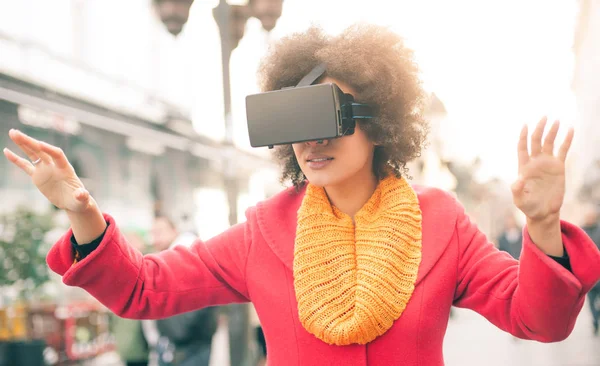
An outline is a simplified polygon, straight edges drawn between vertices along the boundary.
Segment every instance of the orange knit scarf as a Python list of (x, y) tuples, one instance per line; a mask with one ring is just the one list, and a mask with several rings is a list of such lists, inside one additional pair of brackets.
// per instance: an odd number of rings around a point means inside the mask
[(368, 343), (386, 332), (402, 314), (413, 292), (421, 257), (421, 212), (416, 194), (406, 181), (392, 176), (382, 180), (371, 198), (355, 216), (355, 225), (350, 217), (331, 205), (324, 189), (309, 184), (298, 214), (293, 270), (295, 291), (298, 303), (299, 319), (306, 330), (328, 344), (343, 345)]

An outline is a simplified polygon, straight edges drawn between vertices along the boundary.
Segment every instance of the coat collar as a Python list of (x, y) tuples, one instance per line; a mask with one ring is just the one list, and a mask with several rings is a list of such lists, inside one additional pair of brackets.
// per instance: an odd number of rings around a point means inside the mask
[[(437, 262), (447, 247), (454, 232), (457, 215), (457, 203), (449, 194), (437, 189), (417, 186), (413, 186), (418, 197), (422, 213), (422, 258), (417, 277), (416, 285), (427, 275)], [(289, 269), (293, 271), (294, 248), (297, 220), (297, 213), (301, 205), (306, 188), (304, 187), (297, 192), (294, 188), (289, 188), (269, 199), (261, 202), (257, 206), (257, 221), (263, 237), (271, 249), (277, 256)]]

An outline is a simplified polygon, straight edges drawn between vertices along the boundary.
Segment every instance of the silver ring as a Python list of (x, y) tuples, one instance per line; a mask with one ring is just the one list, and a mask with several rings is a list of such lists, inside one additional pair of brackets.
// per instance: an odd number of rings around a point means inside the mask
[(35, 166), (41, 162), (41, 158), (39, 158), (36, 160), (31, 162), (33, 166), (34, 165)]

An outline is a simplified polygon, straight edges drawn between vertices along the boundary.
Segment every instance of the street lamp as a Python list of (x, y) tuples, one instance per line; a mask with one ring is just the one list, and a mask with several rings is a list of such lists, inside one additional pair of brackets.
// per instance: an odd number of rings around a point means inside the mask
[[(282, 13), (283, 0), (219, 0), (218, 5), (212, 9), (214, 18), (219, 28), (221, 44), (223, 90), (226, 142), (229, 146), (233, 144), (233, 123), (231, 115), (230, 60), (232, 51), (237, 47), (244, 34), (246, 24), (249, 17), (255, 17), (261, 21), (262, 27), (269, 32), (274, 28)], [(170, 33), (175, 36), (179, 35), (189, 18), (190, 10), (194, 0), (152, 0), (153, 6), (162, 22)], [(237, 212), (236, 208), (237, 202), (230, 202), (230, 222), (233, 226), (237, 221)], [(232, 188), (227, 191), (232, 192), (231, 197), (236, 197), (237, 190)]]
[(188, 21), (191, 6), (194, 0), (153, 0), (153, 5), (156, 10), (161, 21), (172, 35), (177, 36), (182, 31), (183, 27)]
[(252, 16), (260, 20), (264, 29), (270, 31), (274, 29), (276, 25), (277, 20), (282, 16), (283, 0), (249, 0), (248, 5), (251, 10)]
[[(219, 0), (218, 5), (212, 9), (214, 18), (219, 28), (221, 45), (223, 93), (225, 124), (225, 140), (228, 145), (233, 145), (233, 123), (231, 115), (230, 61), (232, 51), (237, 47), (244, 34), (246, 24), (249, 17), (255, 17), (260, 20), (263, 28), (268, 31), (273, 30), (282, 13), (283, 0)], [(189, 18), (190, 8), (195, 0), (152, 0), (152, 4), (162, 22), (170, 33), (175, 36), (179, 35)], [(236, 208), (237, 202), (233, 198), (237, 199), (237, 190), (234, 182), (227, 182), (228, 195), (231, 197), (229, 222), (233, 225), (237, 222), (237, 212)]]
[[(283, 0), (219, 0), (218, 5), (213, 8), (213, 16), (219, 28), (221, 45), (223, 92), (226, 140), (226, 144), (233, 145), (233, 124), (231, 113), (230, 62), (232, 51), (236, 48), (243, 37), (248, 17), (255, 17), (260, 20), (263, 28), (270, 32), (275, 26), (282, 13)], [(248, 357), (248, 339), (249, 319), (247, 306), (239, 304), (231, 304), (229, 310), (230, 361), (232, 365), (242, 365)], [(153, 0), (153, 5), (161, 20), (172, 35), (177, 36), (182, 30), (189, 17), (190, 8), (194, 0)], [(227, 173), (224, 180), (229, 210), (229, 222), (232, 226), (237, 223), (237, 201), (239, 194), (239, 183), (236, 177)], [(232, 162), (226, 161), (228, 173), (233, 170), (229, 166)]]
[(259, 0), (235, 1), (220, 0), (218, 6), (213, 9), (213, 16), (219, 28), (221, 40), (223, 79), (224, 105), (224, 110), (226, 121), (226, 141), (231, 144), (233, 140), (231, 114), (230, 83), (229, 70), (231, 53), (238, 45), (243, 36), (247, 20), (251, 17), (255, 17), (260, 20), (262, 25), (265, 30), (270, 31), (274, 28), (282, 12), (282, 8), (283, 0)]
[[(221, 41), (223, 93), (226, 139), (227, 144), (233, 145), (233, 123), (231, 113), (230, 62), (232, 52), (238, 45), (243, 37), (248, 17), (254, 16), (261, 20), (264, 29), (270, 31), (275, 25), (277, 20), (281, 14), (281, 5), (277, 11), (277, 1), (281, 4), (283, 0), (259, 0), (237, 1), (234, 6), (233, 1), (220, 0), (218, 6), (213, 9), (213, 16), (219, 28)], [(232, 303), (229, 308), (230, 361), (232, 365), (243, 365), (248, 357), (248, 343), (249, 315), (247, 306)], [(237, 200), (239, 193), (239, 183), (236, 177), (229, 176), (224, 178), (229, 208), (229, 221), (232, 226), (237, 223)], [(228, 172), (234, 168), (228, 167)], [(228, 165), (233, 162), (227, 161)]]

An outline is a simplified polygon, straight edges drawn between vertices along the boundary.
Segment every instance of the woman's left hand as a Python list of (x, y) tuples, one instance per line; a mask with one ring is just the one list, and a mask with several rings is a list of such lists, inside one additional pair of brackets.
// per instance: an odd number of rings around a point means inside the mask
[(522, 129), (518, 145), (518, 155), (519, 177), (512, 187), (513, 200), (515, 204), (527, 217), (529, 225), (540, 222), (545, 223), (559, 221), (559, 212), (563, 202), (565, 191), (565, 162), (574, 134), (574, 130), (570, 128), (564, 141), (558, 150), (557, 154), (554, 154), (554, 145), (559, 127), (559, 121), (554, 122), (542, 143), (542, 138), (547, 120), (545, 117), (540, 120), (531, 136), (531, 153), (528, 152), (528, 130), (526, 125)]

